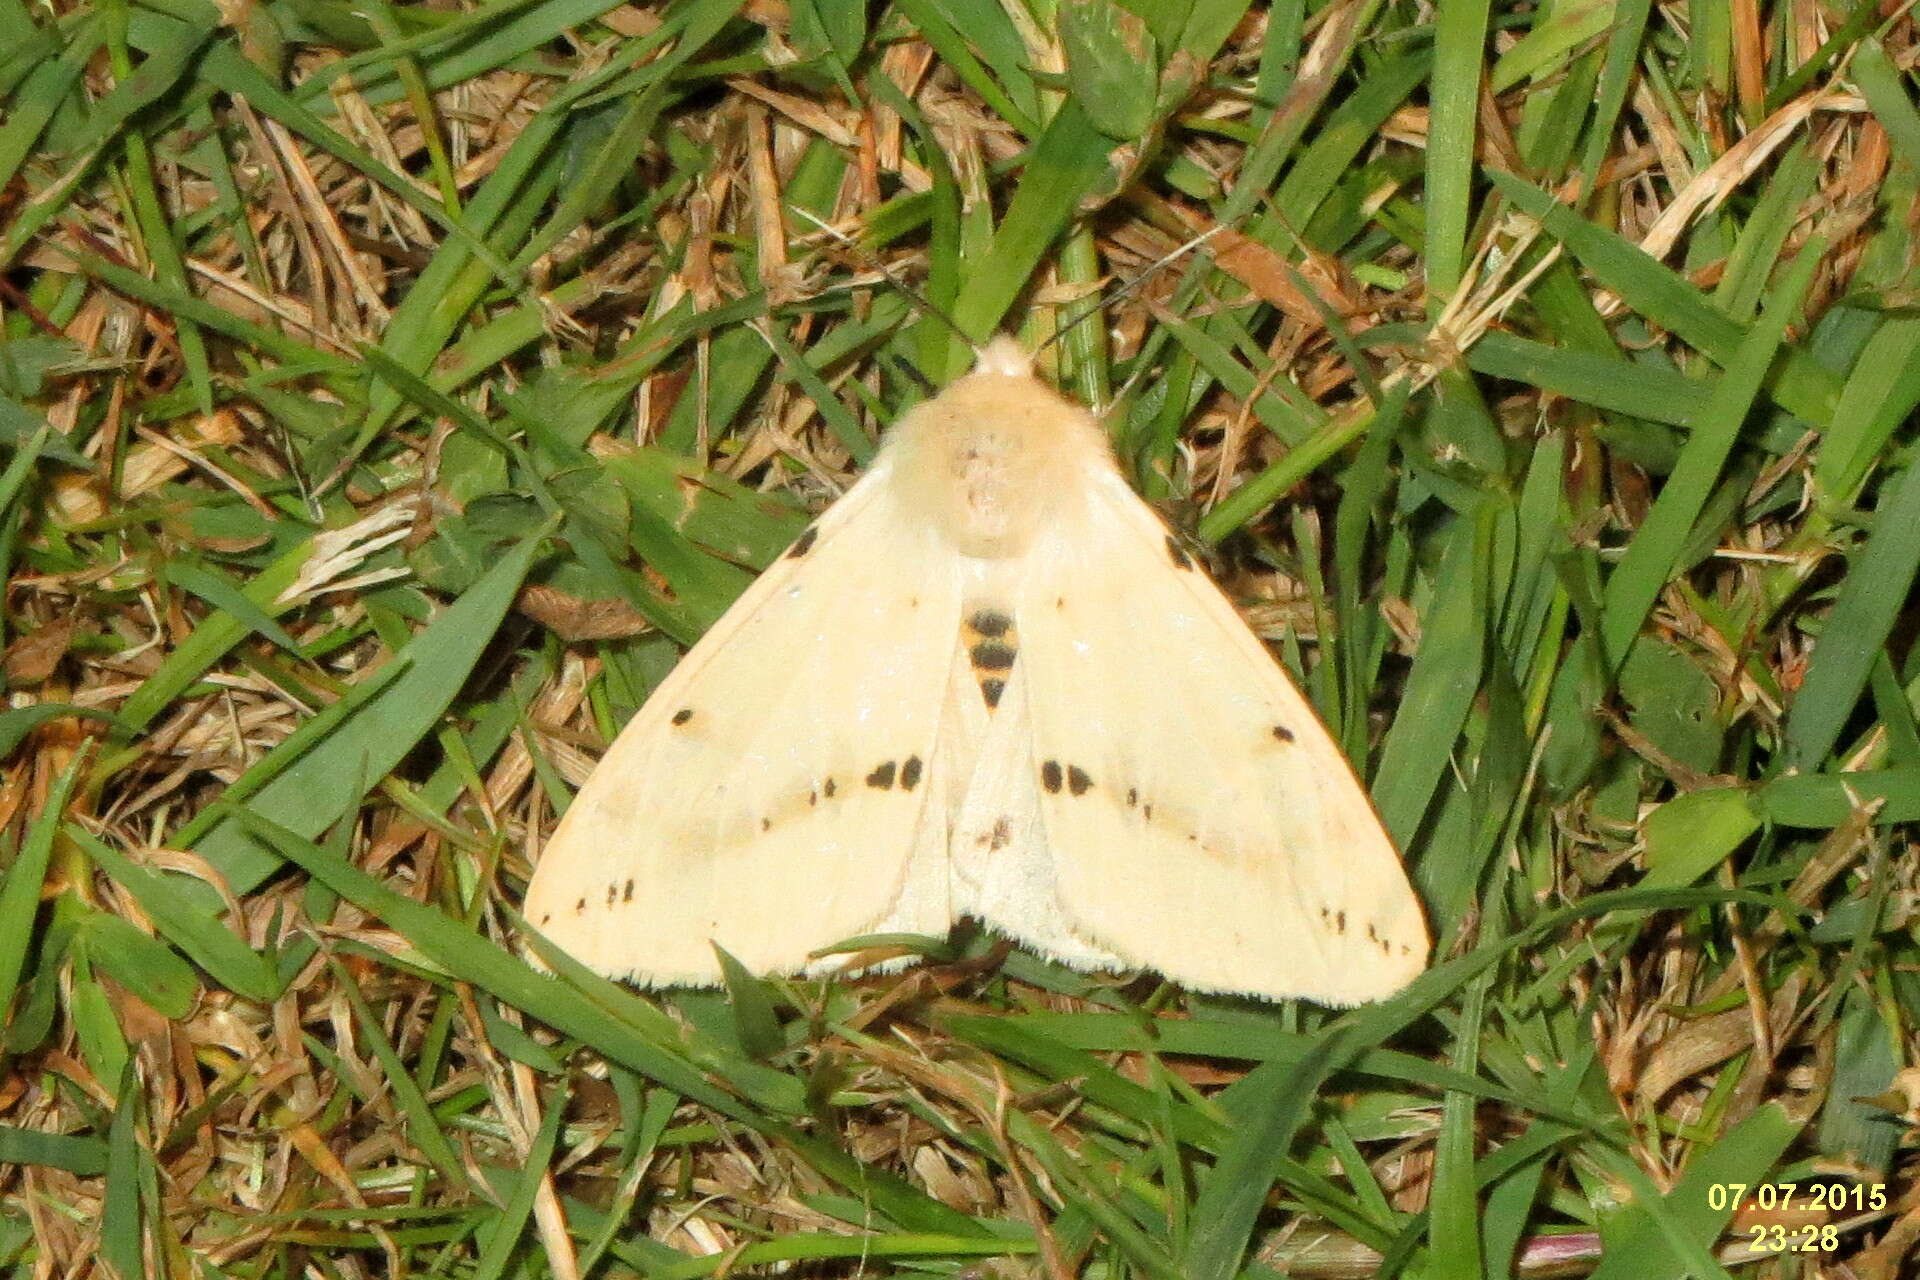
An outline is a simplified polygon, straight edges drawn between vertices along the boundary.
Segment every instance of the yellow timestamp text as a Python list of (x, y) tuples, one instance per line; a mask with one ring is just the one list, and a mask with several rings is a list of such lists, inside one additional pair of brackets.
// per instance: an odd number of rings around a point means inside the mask
[(1748, 1248), (1753, 1252), (1787, 1253), (1792, 1252), (1833, 1252), (1838, 1250), (1840, 1239), (1838, 1229), (1834, 1224), (1788, 1226), (1774, 1222), (1773, 1224), (1754, 1224), (1746, 1229)]
[(1716, 1212), (1790, 1212), (1794, 1211), (1839, 1214), (1884, 1211), (1889, 1202), (1886, 1184), (1856, 1183), (1835, 1180), (1804, 1183), (1712, 1183), (1706, 1189), (1707, 1208)]

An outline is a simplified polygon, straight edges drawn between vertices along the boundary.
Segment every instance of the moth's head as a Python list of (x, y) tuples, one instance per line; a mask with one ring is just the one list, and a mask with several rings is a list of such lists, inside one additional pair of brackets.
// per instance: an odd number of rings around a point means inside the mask
[(1031, 354), (1011, 335), (999, 334), (976, 351), (976, 362), (971, 372), (971, 376), (994, 375), (1009, 377), (1031, 377), (1033, 361)]
[(974, 366), (912, 412), (923, 430), (930, 428), (957, 447), (974, 454), (995, 454), (1010, 448), (1044, 444), (1072, 434), (1088, 416), (1085, 409), (1064, 396), (1035, 373), (1035, 357), (1019, 340), (1001, 333), (977, 349)]
[(890, 459), (909, 509), (932, 518), (964, 554), (995, 559), (1020, 554), (1061, 503), (1074, 501), (1084, 492), (1088, 471), (1113, 469), (1105, 437), (1090, 413), (1033, 376), (1032, 357), (1018, 341), (1003, 334), (979, 349), (974, 369), (904, 415), (889, 436)]

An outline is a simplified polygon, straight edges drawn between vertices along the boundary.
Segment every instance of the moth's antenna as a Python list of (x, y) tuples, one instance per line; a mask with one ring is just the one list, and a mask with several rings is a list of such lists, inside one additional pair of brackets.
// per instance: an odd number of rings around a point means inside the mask
[(794, 212), (855, 253), (863, 257), (897, 290), (925, 314), (933, 317), (945, 325), (971, 350), (978, 353), (979, 345), (957, 325), (954, 320), (905, 280), (895, 275), (881, 258), (838, 229), (808, 210), (797, 206), (791, 206)]
[(939, 390), (920, 369), (903, 360), (896, 359), (891, 362), (896, 373), (919, 387), (924, 394), (930, 397), (938, 394)]
[(1198, 247), (1226, 228), (1227, 224), (1219, 223), (1177, 247), (1159, 259), (1151, 263), (1132, 279), (1110, 295), (1096, 299), (1056, 328), (1055, 332), (1034, 350), (1035, 356), (1061, 338), (1086, 319), (1136, 291), (1155, 274)]

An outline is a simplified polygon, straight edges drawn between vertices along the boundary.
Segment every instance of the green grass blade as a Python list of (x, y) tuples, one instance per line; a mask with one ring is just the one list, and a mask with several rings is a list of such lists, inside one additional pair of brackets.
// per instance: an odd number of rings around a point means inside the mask
[(1683, 565), (1683, 553), (1705, 504), (1731, 453), (1820, 260), (1818, 241), (1802, 250), (1729, 365), (1698, 428), (1682, 448), (1680, 459), (1618, 566), (1608, 578), (1603, 597), (1602, 648), (1615, 670), (1624, 660), (1662, 588)]
[(1239, 1273), (1256, 1220), (1265, 1206), (1268, 1191), (1286, 1158), (1293, 1139), (1328, 1072), (1342, 1053), (1335, 1037), (1316, 1044), (1302, 1061), (1260, 1067), (1236, 1087), (1237, 1094), (1251, 1102), (1236, 1115), (1228, 1137), (1191, 1210), (1195, 1228), (1181, 1273), (1190, 1280), (1230, 1280)]
[(1872, 667), (1909, 600), (1916, 573), (1920, 571), (1920, 466), (1910, 465), (1888, 481), (1867, 542), (1859, 551), (1820, 634), (1806, 677), (1789, 710), (1784, 730), (1788, 751), (1804, 770), (1820, 768), (1836, 743), (1866, 684)]
[(85, 755), (76, 756), (52, 784), (44, 808), (30, 826), (23, 846), (0, 880), (0, 1012), (8, 1012), (17, 991), (57, 833), (76, 784), (86, 764)]
[[(430, 731), (467, 679), (512, 602), (544, 540), (532, 536), (506, 552), (488, 574), (394, 656), (409, 666), (374, 699), (338, 725), (324, 740), (306, 745), (296, 759), (247, 801), (253, 813), (307, 836), (316, 836), (336, 821)], [(278, 860), (258, 847), (247, 830), (229, 816), (196, 841), (194, 849), (226, 875), (236, 892), (246, 892), (273, 870)]]

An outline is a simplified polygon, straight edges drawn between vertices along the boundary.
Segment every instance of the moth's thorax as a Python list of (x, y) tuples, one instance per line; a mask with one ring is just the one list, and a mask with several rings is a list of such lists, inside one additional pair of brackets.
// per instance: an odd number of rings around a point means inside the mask
[(992, 367), (984, 365), (908, 412), (894, 428), (889, 443), (901, 498), (913, 515), (932, 520), (966, 556), (995, 559), (1021, 555), (1059, 504), (1081, 499), (1093, 471), (1114, 466), (1104, 434), (1092, 415), (1028, 374)]

